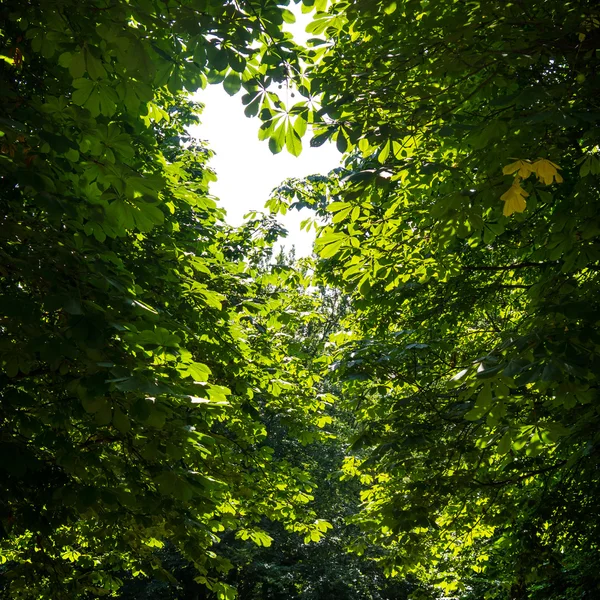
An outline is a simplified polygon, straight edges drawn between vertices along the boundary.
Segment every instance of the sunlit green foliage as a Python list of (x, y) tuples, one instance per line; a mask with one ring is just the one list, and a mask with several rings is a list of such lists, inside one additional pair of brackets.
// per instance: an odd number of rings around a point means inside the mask
[[(322, 524), (308, 507), (312, 485), (304, 468), (276, 455), (266, 442), (270, 420), (277, 418), (294, 438), (319, 439), (323, 401), (313, 390), (318, 378), (278, 332), (291, 319), (286, 301), (277, 290), (279, 272), (257, 270), (280, 230), (272, 221), (255, 219), (236, 233), (223, 224), (223, 213), (207, 193), (214, 176), (206, 164), (211, 152), (186, 136), (197, 112), (186, 96), (210, 80), (262, 91), (294, 62), (293, 45), (280, 28), (288, 10), (273, 2), (111, 1), (2, 3), (1, 152), (2, 205), (0, 287), (0, 361), (1, 585), (5, 598), (79, 598), (116, 592), (123, 574), (171, 577), (161, 565), (156, 551), (168, 540), (196, 570), (195, 577), (222, 598), (233, 598), (234, 590), (221, 580), (232, 564), (211, 550), (226, 530), (265, 546), (271, 541), (259, 524), (271, 519), (314, 540)], [(262, 100), (275, 102), (275, 96), (265, 91)]]
[(316, 42), (320, 60), (307, 67), (311, 96), (318, 105), (315, 145), (331, 138), (348, 156), (345, 170), (328, 185), (313, 180), (288, 185), (270, 206), (313, 204), (328, 221), (316, 240), (323, 280), (352, 294), (355, 311), (336, 338), (338, 349), (332, 367), (345, 399), (358, 414), (360, 429), (344, 466), (346, 476), (364, 479), (363, 508), (355, 520), (368, 534), (355, 544), (358, 552), (373, 543), (387, 549), (381, 555), (391, 575), (413, 575), (436, 586), (443, 596), (488, 598), (591, 597), (598, 593), (598, 577), (587, 567), (591, 551), (597, 572), (599, 528), (598, 416), (600, 223), (599, 202), (598, 11), (590, 2), (408, 2), (340, 2), (317, 15), (313, 28), (328, 39)]
[[(346, 547), (378, 565), (349, 561), (357, 585), (339, 579), (337, 566), (312, 565), (332, 594), (364, 594), (364, 574), (385, 572), (416, 599), (576, 600), (599, 595), (599, 281), (600, 265), (598, 53), (600, 14), (588, 0), (511, 2), (349, 1), (303, 0), (303, 10), (315, 12), (307, 48), (297, 48), (282, 27), (295, 16), (273, 0), (42, 1), (29, 4), (10, 0), (1, 6), (1, 112), (0, 356), (1, 590), (6, 598), (73, 598), (117, 593), (123, 579), (172, 581), (171, 565), (221, 599), (270, 593), (320, 598), (298, 569), (294, 588), (266, 571), (285, 572), (276, 548), (311, 562)], [(313, 146), (332, 140), (346, 157), (345, 167), (330, 175), (283, 183), (267, 204), (274, 211), (311, 206), (319, 219), (304, 224), (317, 229), (317, 278), (304, 268), (267, 261), (281, 229), (272, 219), (255, 216), (240, 230), (230, 230), (209, 193), (209, 151), (185, 134), (199, 112), (186, 98), (208, 82), (221, 83), (229, 94), (241, 92), (246, 114), (261, 118), (259, 135), (275, 151), (298, 152), (311, 124)], [(329, 322), (322, 305), (335, 297), (351, 304)], [(273, 83), (285, 87), (285, 103), (273, 91)], [(329, 408), (335, 393), (343, 403), (336, 413)], [(330, 485), (329, 463), (340, 481)], [(351, 493), (360, 488), (360, 511)], [(301, 544), (319, 544), (313, 555)]]

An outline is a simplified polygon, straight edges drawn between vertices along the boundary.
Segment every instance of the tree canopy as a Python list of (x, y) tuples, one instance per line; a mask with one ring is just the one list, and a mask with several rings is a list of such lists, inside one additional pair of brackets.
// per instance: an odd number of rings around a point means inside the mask
[[(282, 25), (295, 19), (287, 1), (144, 0), (6, 2), (0, 7), (0, 163), (2, 218), (0, 230), (0, 592), (5, 598), (182, 597), (148, 590), (159, 579), (172, 591), (184, 580), (213, 599), (372, 598), (537, 600), (593, 598), (600, 590), (599, 435), (600, 117), (598, 76), (600, 12), (587, 0), (498, 2), (302, 0), (302, 10), (313, 13), (306, 47), (299, 47)], [(328, 175), (283, 182), (266, 204), (273, 213), (309, 206), (315, 213), (315, 258), (304, 262), (272, 255), (272, 245), (283, 232), (272, 216), (252, 215), (241, 228), (231, 228), (211, 193), (210, 149), (190, 137), (186, 129), (202, 117), (189, 94), (211, 83), (238, 94), (271, 150), (299, 154), (308, 135), (312, 146), (332, 141), (344, 155), (344, 166)], [(277, 84), (291, 91), (292, 102), (277, 96)]]
[(265, 442), (269, 419), (277, 418), (298, 437), (313, 435), (324, 399), (312, 390), (318, 376), (287, 348), (288, 339), (272, 334), (290, 319), (287, 302), (273, 283), (297, 275), (256, 270), (278, 230), (270, 221), (253, 220), (241, 231), (230, 231), (207, 188), (214, 175), (206, 164), (211, 152), (186, 136), (197, 112), (186, 96), (218, 72), (230, 83), (245, 78), (264, 86), (281, 76), (281, 63), (294, 46), (279, 27), (287, 13), (275, 3), (99, 2), (5, 2), (2, 7), (2, 172), (2, 223), (1, 460), (3, 492), (1, 501), (3, 578), (10, 598), (73, 598), (118, 590), (120, 571), (168, 576), (154, 554), (167, 539), (196, 567), (198, 579), (224, 598), (232, 597), (233, 589), (217, 577), (231, 567), (210, 549), (226, 527), (265, 546), (271, 541), (258, 525), (263, 517), (275, 520), (317, 540), (326, 529), (309, 508), (311, 482), (301, 466), (276, 456)]
[[(308, 71), (312, 95), (318, 100), (316, 144), (332, 139), (348, 156), (344, 172), (332, 179), (329, 192), (319, 191), (319, 181), (296, 182), (271, 203), (273, 207), (313, 205), (330, 221), (316, 239), (322, 278), (352, 295), (354, 312), (339, 335), (332, 369), (361, 423), (353, 446), (365, 452), (347, 456), (346, 476), (367, 475), (362, 509), (355, 519), (384, 551), (381, 555), (391, 574), (414, 575), (455, 596), (475, 588), (475, 597), (530, 597), (537, 584), (542, 597), (564, 597), (572, 573), (598, 566), (598, 319), (599, 224), (598, 199), (598, 12), (587, 2), (435, 3), (420, 2), (340, 3), (318, 16), (311, 27), (326, 34), (329, 47)], [(569, 589), (574, 598), (590, 592), (586, 585)]]

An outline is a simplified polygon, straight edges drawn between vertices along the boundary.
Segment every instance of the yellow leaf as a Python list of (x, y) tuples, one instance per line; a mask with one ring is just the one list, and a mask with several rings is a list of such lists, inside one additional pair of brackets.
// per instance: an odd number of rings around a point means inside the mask
[(522, 160), (520, 159), (515, 162), (505, 166), (503, 169), (503, 174), (508, 175), (517, 172), (517, 175), (523, 179), (527, 178), (532, 171), (534, 170), (532, 164), (528, 161)]
[(505, 203), (503, 211), (504, 216), (509, 216), (516, 212), (524, 212), (526, 205), (525, 198), (529, 195), (520, 185), (520, 179), (517, 177), (512, 185), (501, 197), (501, 198)]
[(532, 167), (538, 177), (544, 184), (549, 185), (555, 181), (560, 184), (563, 180), (557, 171), (560, 167), (554, 163), (546, 159), (541, 159), (541, 158), (533, 163)]

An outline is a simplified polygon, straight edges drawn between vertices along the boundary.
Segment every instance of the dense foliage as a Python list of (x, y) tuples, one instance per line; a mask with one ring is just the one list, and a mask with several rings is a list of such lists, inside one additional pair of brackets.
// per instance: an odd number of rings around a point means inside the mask
[[(330, 12), (317, 15), (314, 27), (328, 35), (328, 48), (308, 73), (313, 96), (321, 102), (319, 132), (313, 144), (329, 138), (349, 152), (345, 174), (326, 191), (314, 180), (292, 184), (277, 202), (316, 205), (330, 220), (316, 241), (324, 280), (351, 293), (355, 310), (339, 337), (334, 372), (362, 424), (353, 447), (366, 449), (367, 457), (349, 455), (343, 467), (348, 476), (368, 475), (372, 481), (363, 491), (364, 506), (356, 519), (371, 540), (388, 551), (381, 555), (392, 575), (413, 575), (440, 588), (444, 595), (495, 598), (583, 598), (598, 595), (599, 479), (598, 415), (600, 222), (598, 180), (600, 173), (598, 83), (599, 15), (591, 2), (493, 2), (465, 3), (416, 1), (377, 3), (338, 2)], [(326, 209), (317, 200), (330, 196)]]
[[(294, 14), (274, 0), (7, 1), (1, 7), (1, 55), (0, 405), (0, 591), (6, 598), (177, 597), (270, 599), (291, 598), (578, 600), (600, 594), (599, 421), (600, 323), (600, 150), (598, 60), (600, 13), (588, 0), (496, 2), (303, 0), (303, 10), (314, 12), (307, 49), (296, 46), (282, 27)], [(273, 212), (308, 206), (315, 210), (316, 258), (312, 265), (272, 259), (270, 248), (282, 231), (273, 218), (254, 215), (242, 228), (231, 230), (210, 194), (210, 151), (185, 133), (200, 111), (187, 97), (208, 82), (222, 84), (230, 95), (243, 90), (245, 113), (261, 119), (259, 135), (273, 150), (298, 154), (309, 123), (314, 146), (332, 140), (345, 155), (344, 167), (327, 176), (285, 182), (267, 203)], [(277, 98), (272, 83), (291, 89), (292, 106)]]
[(195, 109), (185, 97), (212, 77), (257, 87), (279, 78), (293, 47), (280, 27), (287, 11), (273, 3), (52, 1), (2, 3), (1, 145), (0, 166), (2, 176), (0, 403), (2, 494), (0, 498), (2, 586), (5, 598), (74, 598), (118, 590), (123, 572), (169, 577), (155, 551), (168, 540), (196, 570), (195, 577), (225, 599), (234, 591), (218, 577), (232, 566), (210, 549), (225, 529), (266, 546), (271, 538), (258, 526), (263, 519), (273, 519), (316, 541), (328, 527), (306, 508), (311, 484), (303, 468), (279, 456), (264, 442), (272, 418), (293, 437), (315, 436), (324, 400), (312, 390), (317, 380), (308, 363), (289, 349), (287, 337), (273, 334), (291, 319), (286, 300), (277, 289), (278, 272), (256, 270), (279, 231), (274, 221), (255, 219), (240, 231), (229, 231), (207, 189), (214, 176), (205, 164), (211, 153), (187, 138), (186, 127), (195, 122)]

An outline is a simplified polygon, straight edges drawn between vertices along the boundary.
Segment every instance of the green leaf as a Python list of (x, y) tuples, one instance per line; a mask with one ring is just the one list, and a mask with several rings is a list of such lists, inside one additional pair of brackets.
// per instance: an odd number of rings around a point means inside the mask
[(181, 371), (184, 376), (192, 377), (195, 381), (204, 382), (208, 381), (211, 374), (211, 369), (207, 365), (200, 363), (190, 363), (192, 364), (184, 365), (181, 369)]
[(503, 455), (508, 453), (511, 447), (512, 442), (512, 438), (510, 432), (511, 431), (506, 431), (498, 443), (497, 450), (499, 454)]
[(105, 401), (101, 403), (98, 409), (95, 413), (95, 421), (97, 425), (102, 426), (108, 425), (112, 419), (112, 407), (109, 401), (105, 399)]
[(95, 84), (91, 80), (85, 79), (79, 79), (73, 80), (73, 87), (77, 90), (72, 94), (72, 99), (74, 103), (80, 106), (83, 106), (89, 98), (92, 93), (95, 89)]
[(223, 86), (226, 92), (231, 96), (235, 95), (241, 88), (241, 81), (240, 77), (236, 73), (230, 72), (223, 81)]
[(338, 223), (345, 220), (353, 209), (353, 207), (349, 206), (351, 207), (345, 208), (336, 212), (332, 219), (332, 222), (337, 224)]
[(273, 154), (279, 153), (283, 148), (286, 142), (286, 127), (285, 123), (281, 123), (274, 131), (269, 140), (269, 148)]
[(117, 407), (114, 412), (113, 416), (112, 421), (114, 425), (122, 434), (126, 434), (131, 428), (131, 424), (129, 419), (125, 413), (121, 409)]
[(333, 257), (339, 252), (343, 245), (343, 241), (339, 241), (335, 242), (322, 246), (318, 251), (319, 256), (324, 259)]
[(281, 12), (284, 22), (291, 24), (295, 23), (296, 21), (295, 15), (289, 10), (284, 8)]
[(302, 116), (298, 116), (295, 120), (293, 126), (294, 130), (300, 139), (305, 135), (307, 128), (307, 122)]
[(490, 407), (492, 403), (492, 397), (491, 386), (488, 384), (484, 384), (481, 389), (477, 397), (476, 403), (479, 406), (486, 408)]
[(286, 149), (294, 156), (300, 156), (302, 149), (302, 145), (300, 137), (292, 126), (288, 123), (286, 130), (285, 137), (285, 141)]
[(391, 144), (390, 140), (388, 140), (377, 155), (378, 162), (382, 163), (383, 165), (388, 158), (390, 154), (391, 148)]
[(186, 502), (192, 499), (193, 493), (192, 487), (180, 476), (172, 471), (164, 471), (156, 476), (154, 480), (161, 494), (168, 496), (172, 496), (179, 500)]
[(84, 51), (85, 57), (85, 61), (86, 69), (90, 77), (93, 81), (106, 77), (107, 75), (101, 60), (96, 58), (88, 47)]
[(352, 205), (350, 203), (346, 202), (335, 201), (335, 202), (330, 203), (327, 208), (329, 212), (335, 212), (346, 209), (351, 209)]

